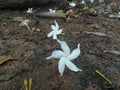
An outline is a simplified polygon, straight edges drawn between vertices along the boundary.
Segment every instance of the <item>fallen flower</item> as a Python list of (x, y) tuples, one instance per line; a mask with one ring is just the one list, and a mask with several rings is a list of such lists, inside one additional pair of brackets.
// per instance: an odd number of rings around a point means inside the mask
[(94, 0), (90, 0), (91, 3), (94, 3)]
[(77, 6), (76, 5), (76, 3), (74, 2), (70, 2), (69, 5), (73, 7)]
[(85, 4), (85, 1), (83, 0), (80, 2), (83, 4)]
[(61, 34), (62, 33), (62, 29), (59, 29), (59, 26), (57, 22), (56, 21), (55, 19), (54, 23), (55, 21), (55, 25), (51, 25), (52, 31), (46, 36), (49, 37), (53, 36), (53, 39), (57, 39), (57, 35)]
[(120, 15), (120, 12), (117, 13)]
[(60, 75), (61, 76), (62, 76), (65, 68), (66, 65), (70, 70), (75, 72), (82, 71), (82, 70), (77, 67), (76, 66), (76, 65), (71, 62), (71, 61), (75, 59), (79, 56), (81, 51), (80, 50), (80, 44), (78, 44), (77, 48), (72, 51), (70, 55), (70, 49), (66, 42), (64, 41), (57, 40), (61, 47), (62, 51), (61, 50), (57, 50), (53, 51), (51, 55), (45, 59), (49, 59), (47, 60), (54, 58), (58, 58), (56, 59), (60, 58), (60, 60), (58, 64), (58, 68)]
[(31, 20), (26, 19), (23, 21), (21, 21), (20, 26), (26, 26), (29, 31), (30, 29), (30, 27), (28, 25), (30, 21)]
[(33, 13), (33, 8), (28, 8), (27, 13)]
[(54, 13), (57, 11), (55, 10), (54, 10), (50, 8), (49, 7), (49, 12)]

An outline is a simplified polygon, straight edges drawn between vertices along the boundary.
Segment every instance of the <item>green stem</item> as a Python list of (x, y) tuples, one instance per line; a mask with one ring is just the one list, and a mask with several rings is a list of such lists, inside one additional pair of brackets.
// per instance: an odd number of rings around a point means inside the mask
[(32, 78), (30, 78), (29, 81), (29, 90), (31, 90), (32, 82)]
[(112, 84), (112, 81), (110, 80), (106, 77), (99, 71), (96, 69), (95, 72), (103, 78), (108, 82), (111, 84)]

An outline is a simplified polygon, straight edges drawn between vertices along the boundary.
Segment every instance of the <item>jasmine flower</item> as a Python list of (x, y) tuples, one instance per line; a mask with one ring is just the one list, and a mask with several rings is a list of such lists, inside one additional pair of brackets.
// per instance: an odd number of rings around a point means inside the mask
[(49, 7), (49, 12), (54, 13), (57, 11), (55, 10), (54, 10), (50, 8)]
[(117, 13), (120, 15), (120, 12)]
[(80, 45), (79, 43), (76, 49), (74, 49), (70, 54), (70, 49), (66, 42), (64, 41), (57, 40), (57, 41), (60, 45), (62, 50), (57, 50), (53, 51), (51, 55), (45, 59), (49, 59), (47, 60), (54, 58), (55, 58), (59, 59), (60, 57), (60, 59), (58, 63), (58, 68), (60, 75), (61, 76), (62, 76), (65, 68), (66, 65), (70, 70), (75, 72), (82, 71), (82, 70), (78, 68), (75, 64), (72, 63), (72, 60), (76, 59), (80, 54), (81, 50), (80, 52)]
[(33, 13), (33, 8), (28, 8), (27, 13)]
[(74, 2), (70, 2), (69, 5), (73, 7), (77, 6), (76, 5), (76, 3)]
[(56, 21), (55, 19), (54, 23), (55, 21), (55, 25), (51, 25), (52, 31), (46, 36), (49, 37), (53, 36), (53, 39), (57, 39), (57, 35), (61, 34), (62, 33), (62, 29), (59, 29), (59, 26), (57, 22)]
[(29, 31), (30, 29), (30, 27), (28, 25), (30, 21), (31, 20), (25, 19), (24, 21), (22, 20), (20, 24), (22, 26), (26, 26)]
[(91, 3), (94, 3), (94, 0), (90, 0)]
[(80, 2), (83, 4), (85, 4), (85, 1), (83, 0)]

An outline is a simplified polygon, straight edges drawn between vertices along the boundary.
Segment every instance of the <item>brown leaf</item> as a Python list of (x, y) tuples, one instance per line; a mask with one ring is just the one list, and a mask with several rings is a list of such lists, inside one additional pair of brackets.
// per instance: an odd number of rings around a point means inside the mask
[(2, 55), (4, 56), (0, 56), (0, 64), (4, 64), (2, 63), (9, 61), (10, 60), (14, 60), (14, 59), (11, 55), (5, 56), (7, 55)]

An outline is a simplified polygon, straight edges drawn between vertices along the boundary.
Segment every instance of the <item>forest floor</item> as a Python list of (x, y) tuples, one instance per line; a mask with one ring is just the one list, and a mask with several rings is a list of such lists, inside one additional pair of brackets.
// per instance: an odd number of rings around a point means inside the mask
[[(85, 13), (75, 18), (74, 17), (69, 20), (62, 18), (38, 17), (39, 12), (48, 11), (47, 7), (43, 9), (36, 8), (36, 13), (30, 14), (26, 13), (26, 10), (0, 10), (0, 90), (26, 90), (24, 80), (29, 81), (30, 77), (32, 80), (31, 90), (120, 90), (120, 22), (119, 18), (111, 18), (104, 15), (93, 15)], [(54, 25), (54, 20), (56, 20), (60, 27), (63, 28), (63, 34), (58, 36), (59, 39), (67, 42), (72, 51), (76, 47), (79, 42), (80, 44), (81, 54), (77, 59), (73, 61), (76, 65), (78, 67), (84, 71), (76, 73), (66, 68), (64, 73), (62, 77), (59, 76), (58, 67), (58, 59), (45, 60), (53, 51), (57, 49), (61, 49), (59, 45), (56, 41), (51, 38), (48, 38), (47, 35), (51, 30), (51, 25)], [(32, 30), (28, 30), (25, 26), (20, 26), (20, 22), (17, 18), (29, 19), (30, 21), (29, 26)], [(100, 74), (96, 73), (96, 69), (97, 70), (102, 73), (105, 77), (109, 79), (112, 83), (104, 79)]]

